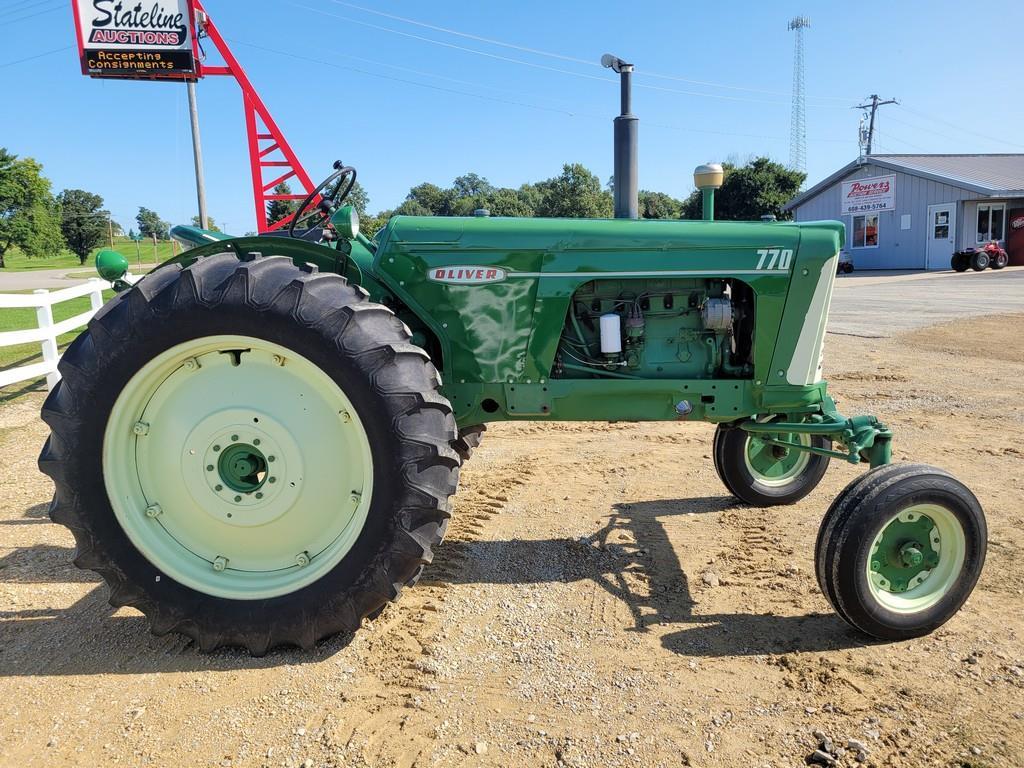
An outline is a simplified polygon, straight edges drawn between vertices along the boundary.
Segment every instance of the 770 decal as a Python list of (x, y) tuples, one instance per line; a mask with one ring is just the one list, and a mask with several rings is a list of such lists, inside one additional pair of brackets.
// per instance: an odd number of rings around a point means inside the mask
[(782, 249), (773, 248), (769, 249), (758, 249), (756, 254), (760, 257), (755, 269), (767, 271), (788, 271), (792, 260), (792, 249)]

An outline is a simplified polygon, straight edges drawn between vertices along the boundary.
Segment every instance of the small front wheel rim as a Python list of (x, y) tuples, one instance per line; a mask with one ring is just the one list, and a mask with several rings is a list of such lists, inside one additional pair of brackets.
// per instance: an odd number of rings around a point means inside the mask
[[(749, 433), (744, 450), (744, 462), (747, 470), (758, 483), (772, 487), (782, 487), (792, 482), (804, 472), (810, 462), (811, 454), (807, 451), (778, 445), (767, 441), (759, 435)], [(795, 443), (810, 447), (812, 438), (807, 434), (779, 434), (766, 436), (784, 443)]]
[(888, 519), (875, 537), (869, 550), (866, 568), (867, 583), (872, 596), (881, 606), (895, 613), (912, 614), (927, 610), (941, 601), (954, 587), (962, 571), (966, 557), (967, 541), (963, 526), (952, 511), (939, 504), (918, 504), (906, 508)]
[(114, 405), (105, 431), (103, 450), (104, 481), (115, 516), (134, 546), (162, 573), (201, 593), (229, 599), (265, 599), (292, 593), (322, 578), (350, 552), (366, 521), (373, 490), (372, 456), (366, 431), (349, 397), (327, 373), (304, 357), (283, 346), (254, 337), (225, 335), (199, 338), (176, 346), (148, 361), (125, 384)]

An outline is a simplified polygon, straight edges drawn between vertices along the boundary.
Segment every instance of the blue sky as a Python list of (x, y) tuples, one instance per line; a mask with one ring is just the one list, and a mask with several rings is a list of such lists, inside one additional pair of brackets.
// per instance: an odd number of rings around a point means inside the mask
[[(1015, 39), (1024, 23), (1024, 3), (1014, 0), (973, 5), (945, 0), (926, 2), (619, 2), (459, 1), (207, 0), (210, 12), (312, 177), (323, 177), (336, 157), (357, 166), (373, 211), (398, 205), (412, 185), (426, 180), (444, 185), (463, 172), (476, 171), (496, 184), (514, 186), (556, 175), (564, 162), (582, 162), (607, 181), (612, 168), (611, 119), (619, 109), (617, 76), (592, 65), (607, 50), (637, 64), (634, 111), (640, 118), (640, 186), (683, 197), (692, 187), (692, 167), (702, 162), (762, 154), (788, 162), (793, 41), (785, 23), (799, 13), (812, 18), (806, 35), (807, 167), (811, 184), (855, 158), (858, 111), (849, 108), (872, 92), (902, 101), (880, 111), (876, 152), (1024, 152), (1024, 105)], [(68, 0), (0, 0), (0, 72), (6, 91), (0, 119), (0, 146), (42, 162), (55, 190), (74, 186), (97, 192), (127, 229), (139, 205), (150, 207), (174, 223), (196, 214), (185, 85), (90, 79), (81, 76), (75, 48), (19, 61), (74, 44), (72, 13)], [(210, 214), (236, 233), (255, 228), (240, 95), (232, 80), (210, 77), (198, 86)], [(462, 36), (378, 14), (382, 13), (460, 32)], [(483, 38), (565, 57), (547, 56), (478, 39)]]

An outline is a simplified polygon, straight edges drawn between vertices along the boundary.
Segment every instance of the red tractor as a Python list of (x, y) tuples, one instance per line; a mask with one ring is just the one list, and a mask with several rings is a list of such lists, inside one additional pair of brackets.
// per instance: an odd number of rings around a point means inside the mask
[(989, 267), (996, 270), (1006, 267), (1009, 261), (1007, 252), (1000, 246), (997, 241), (993, 240), (981, 248), (970, 247), (954, 253), (951, 259), (951, 268), (958, 272), (964, 272), (969, 268), (979, 272)]

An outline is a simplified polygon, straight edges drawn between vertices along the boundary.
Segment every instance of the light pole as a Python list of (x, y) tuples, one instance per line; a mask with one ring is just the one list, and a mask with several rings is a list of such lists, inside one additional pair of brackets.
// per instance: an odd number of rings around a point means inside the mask
[(631, 76), (635, 66), (609, 54), (604, 54), (601, 59), (602, 66), (609, 68), (620, 75), (620, 114), (614, 120), (614, 214), (616, 218), (638, 219), (638, 118), (631, 113)]
[(702, 207), (703, 221), (714, 221), (714, 192), (721, 187), (724, 179), (724, 171), (721, 165), (717, 163), (706, 163), (697, 167), (694, 171), (694, 184), (702, 193)]

